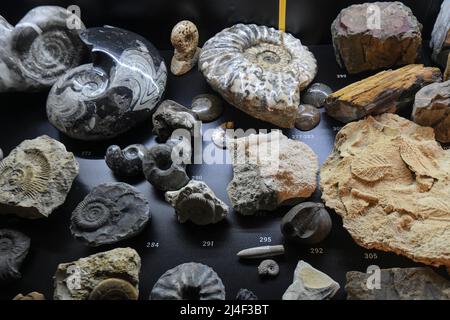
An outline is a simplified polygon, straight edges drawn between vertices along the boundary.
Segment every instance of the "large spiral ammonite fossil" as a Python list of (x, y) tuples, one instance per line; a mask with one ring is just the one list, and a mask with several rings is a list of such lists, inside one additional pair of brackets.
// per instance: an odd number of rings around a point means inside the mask
[(297, 39), (290, 34), (264, 26), (237, 24), (220, 32), (206, 42), (199, 57), (199, 67), (210, 85), (224, 97), (228, 102), (254, 117), (274, 124), (281, 127), (292, 128), (295, 122), (295, 114), (300, 101), (300, 91), (306, 87), (315, 77), (317, 70), (316, 60), (311, 52)]

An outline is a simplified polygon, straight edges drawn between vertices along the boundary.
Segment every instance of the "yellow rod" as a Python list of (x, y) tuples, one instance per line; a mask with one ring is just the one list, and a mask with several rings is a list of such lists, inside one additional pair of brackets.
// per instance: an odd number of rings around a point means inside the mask
[(278, 25), (278, 29), (284, 32), (286, 28), (285, 23), (286, 25), (286, 1), (288, 0), (279, 0), (279, 14)]

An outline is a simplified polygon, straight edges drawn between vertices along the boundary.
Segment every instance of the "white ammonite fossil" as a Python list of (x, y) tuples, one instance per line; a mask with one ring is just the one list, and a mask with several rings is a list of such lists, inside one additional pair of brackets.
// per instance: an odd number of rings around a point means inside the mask
[(317, 72), (317, 64), (314, 55), (296, 38), (290, 34), (265, 26), (237, 24), (220, 32), (206, 42), (201, 52), (199, 60), (199, 67), (210, 85), (224, 97), (228, 102), (254, 117), (274, 124), (281, 127), (290, 128), (294, 127), (296, 111), (300, 102), (300, 91), (311, 83)]

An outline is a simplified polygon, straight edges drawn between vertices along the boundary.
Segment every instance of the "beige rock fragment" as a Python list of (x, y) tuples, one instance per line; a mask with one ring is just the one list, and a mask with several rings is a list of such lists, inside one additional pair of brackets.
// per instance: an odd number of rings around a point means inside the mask
[(199, 54), (201, 49), (198, 46), (199, 36), (197, 27), (191, 21), (183, 20), (176, 24), (172, 30), (171, 35), (171, 42), (175, 49), (171, 64), (171, 72), (175, 75), (182, 75), (190, 71), (194, 67), (198, 60)]

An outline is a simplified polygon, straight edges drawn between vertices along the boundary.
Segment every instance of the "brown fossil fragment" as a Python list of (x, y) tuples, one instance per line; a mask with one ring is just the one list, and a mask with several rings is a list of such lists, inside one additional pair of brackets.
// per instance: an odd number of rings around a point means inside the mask
[(395, 114), (387, 113), (348, 124), (337, 134), (334, 150), (321, 168), (321, 182), (322, 198), (327, 206), (333, 209), (342, 217), (344, 226), (359, 245), (368, 248), (394, 252), (408, 257), (418, 262), (436, 266), (450, 266), (450, 188), (450, 150), (445, 150), (435, 141), (433, 128), (420, 126)]
[(21, 294), (16, 295), (13, 299), (14, 300), (46, 300), (44, 295), (40, 293), (36, 292), (32, 292), (25, 295)]
[(445, 80), (443, 81), (447, 81), (450, 80), (450, 52), (449, 52), (447, 60), (446, 68), (444, 74), (443, 79)]
[(332, 117), (342, 122), (347, 123), (364, 117), (370, 115), (375, 115), (388, 112), (393, 113), (411, 104), (417, 91), (429, 84), (441, 80), (441, 73), (438, 68), (426, 67), (420, 64), (411, 64), (395, 70), (382, 71), (372, 76), (347, 86), (335, 92), (328, 97), (325, 102), (326, 112)]

